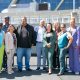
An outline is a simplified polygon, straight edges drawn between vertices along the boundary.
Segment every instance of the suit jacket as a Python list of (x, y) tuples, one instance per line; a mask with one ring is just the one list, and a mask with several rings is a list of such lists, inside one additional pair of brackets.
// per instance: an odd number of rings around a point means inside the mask
[[(52, 33), (52, 37), (51, 35), (50, 40), (51, 48), (54, 48), (55, 47), (56, 39), (56, 34), (54, 30)], [(47, 43), (47, 38), (46, 40), (47, 33), (46, 31), (43, 35), (43, 47), (46, 47)]]

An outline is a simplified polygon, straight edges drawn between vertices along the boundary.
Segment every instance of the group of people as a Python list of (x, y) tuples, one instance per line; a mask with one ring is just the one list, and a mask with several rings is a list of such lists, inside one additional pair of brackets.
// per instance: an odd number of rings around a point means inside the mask
[(32, 69), (30, 67), (30, 59), (32, 51), (32, 47), (36, 45), (37, 61), (37, 66), (36, 70), (40, 70), (41, 68), (41, 56), (43, 56), (43, 70), (48, 71), (48, 74), (51, 74), (52, 72), (52, 68), (56, 68), (56, 67), (60, 68), (60, 70), (58, 74), (57, 74), (58, 76), (63, 75), (66, 70), (65, 63), (65, 58), (66, 54), (69, 54), (69, 65), (70, 71), (76, 73), (74, 74), (79, 74), (80, 70), (80, 27), (76, 26), (75, 23), (75, 18), (73, 17), (71, 18), (70, 23), (70, 27), (66, 29), (66, 24), (60, 24), (59, 22), (55, 22), (54, 25), (54, 26), (50, 23), (45, 24), (45, 21), (43, 20), (40, 21), (40, 25), (35, 27), (32, 26), (27, 23), (27, 18), (25, 17), (24, 16), (21, 20), (21, 25), (18, 26), (16, 30), (14, 26), (15, 25), (10, 24), (9, 21), (9, 17), (6, 17), (5, 20), (5, 24), (4, 26), (1, 22), (0, 25), (0, 73), (2, 69), (3, 68), (7, 69), (8, 74), (10, 74), (14, 73), (13, 68), (12, 70), (14, 54), (16, 51), (17, 57), (17, 61), (18, 71), (21, 72), (22, 72), (23, 68), (23, 64), (22, 60), (24, 55), (25, 57), (25, 69), (28, 71), (32, 71)]

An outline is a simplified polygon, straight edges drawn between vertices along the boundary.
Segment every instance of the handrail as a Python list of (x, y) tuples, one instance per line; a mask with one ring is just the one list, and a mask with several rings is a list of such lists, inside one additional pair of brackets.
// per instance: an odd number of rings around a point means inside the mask
[(59, 4), (58, 5), (55, 10), (58, 10), (60, 6), (61, 6), (64, 1), (65, 0), (61, 0)]
[(16, 4), (18, 0), (12, 0), (9, 6), (8, 7), (8, 8), (12, 7), (10, 6)]

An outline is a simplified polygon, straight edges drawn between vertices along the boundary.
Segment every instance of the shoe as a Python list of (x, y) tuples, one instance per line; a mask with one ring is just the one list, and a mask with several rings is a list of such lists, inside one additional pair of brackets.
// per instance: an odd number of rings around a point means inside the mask
[(57, 76), (60, 76), (64, 74), (65, 73), (58, 73)]
[(51, 74), (52, 73), (52, 69), (50, 67), (48, 71), (50, 72), (47, 72)]
[(18, 72), (22, 72), (22, 69), (18, 69)]
[(39, 66), (36, 70), (38, 70), (36, 71), (40, 70), (40, 68)]
[(7, 71), (7, 69), (6, 68), (2, 68), (1, 72), (2, 71)]
[(72, 71), (70, 70), (67, 72), (72, 73)]
[(13, 69), (11, 72), (14, 73)]
[(13, 74), (10, 72), (8, 72), (8, 74)]
[(8, 74), (12, 74), (13, 72), (12, 71), (8, 71)]
[(1, 70), (0, 72), (1, 74)]
[(50, 75), (53, 73), (49, 72), (47, 73)]
[(43, 67), (43, 71), (46, 71), (46, 67)]
[(28, 68), (27, 67), (26, 71), (32, 71), (32, 69)]
[(79, 75), (79, 72), (75, 72), (75, 75)]

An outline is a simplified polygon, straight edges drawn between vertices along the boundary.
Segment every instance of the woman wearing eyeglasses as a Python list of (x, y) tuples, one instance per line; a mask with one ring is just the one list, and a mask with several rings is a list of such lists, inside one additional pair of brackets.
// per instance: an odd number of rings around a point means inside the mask
[(70, 33), (66, 31), (66, 25), (65, 24), (61, 24), (61, 28), (60, 26), (61, 30), (61, 31), (58, 35), (58, 45), (60, 50), (59, 57), (60, 67), (60, 71), (57, 76), (63, 75), (65, 70), (65, 56), (67, 52), (67, 50), (71, 44), (73, 39)]

